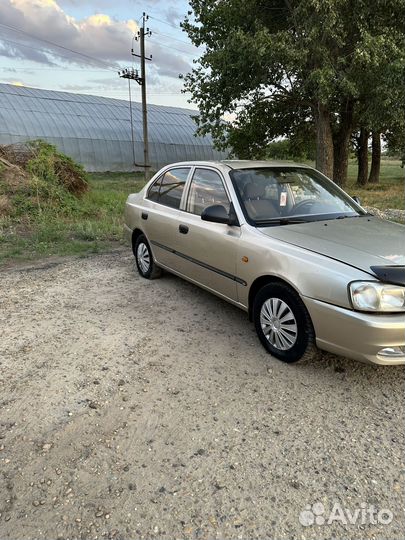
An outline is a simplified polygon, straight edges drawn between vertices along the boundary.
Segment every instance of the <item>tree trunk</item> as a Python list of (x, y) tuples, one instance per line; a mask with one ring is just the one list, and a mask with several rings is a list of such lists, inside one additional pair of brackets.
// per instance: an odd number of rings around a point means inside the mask
[(315, 107), (314, 113), (316, 133), (316, 169), (317, 169), (328, 177), (332, 179), (333, 169), (333, 141), (331, 125), (331, 118), (329, 110), (320, 103), (317, 103)]
[(360, 128), (360, 134), (358, 138), (358, 147), (357, 151), (358, 167), (357, 186), (363, 186), (367, 185), (368, 179), (368, 147), (369, 131), (364, 128)]
[(354, 102), (348, 101), (340, 113), (340, 124), (334, 138), (334, 162), (333, 179), (335, 183), (342, 187), (346, 186), (349, 155), (349, 144), (352, 131)]
[(381, 141), (380, 132), (376, 131), (372, 131), (372, 158), (370, 174), (368, 179), (369, 183), (379, 183), (380, 172), (381, 158)]

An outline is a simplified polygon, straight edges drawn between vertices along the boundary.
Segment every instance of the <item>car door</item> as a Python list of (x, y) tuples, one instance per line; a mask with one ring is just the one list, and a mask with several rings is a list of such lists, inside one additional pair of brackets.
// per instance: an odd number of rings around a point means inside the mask
[(142, 222), (142, 228), (151, 246), (155, 258), (157, 262), (171, 269), (177, 270), (178, 257), (174, 254), (176, 246), (175, 244), (178, 234), (178, 224), (179, 210), (182, 199), (185, 196), (184, 189), (192, 167), (177, 167), (166, 171), (150, 186), (145, 198), (145, 206), (141, 214)]
[(237, 294), (236, 257), (240, 235), (240, 227), (205, 221), (201, 220), (201, 213), (208, 206), (221, 203), (229, 212), (230, 200), (222, 178), (219, 172), (210, 168), (196, 167), (193, 173), (186, 200), (183, 199), (184, 211), (180, 211), (178, 219), (177, 244), (177, 249), (179, 257), (178, 268), (181, 273), (190, 279), (229, 299), (237, 301)]

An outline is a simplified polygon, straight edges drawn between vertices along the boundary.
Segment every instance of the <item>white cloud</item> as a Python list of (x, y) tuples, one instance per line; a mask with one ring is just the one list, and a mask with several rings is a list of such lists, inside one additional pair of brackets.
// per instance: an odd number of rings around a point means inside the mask
[(190, 62), (190, 56), (184, 57), (180, 54), (173, 53), (169, 50), (165, 48), (165, 45), (151, 42), (148, 46), (148, 51), (152, 54), (153, 60), (151, 64), (151, 70), (156, 70), (159, 75), (169, 77), (178, 78), (179, 74), (184, 74), (191, 70), (192, 66)]
[[(81, 18), (71, 16), (55, 0), (0, 0), (0, 23), (22, 30), (26, 34), (2, 27), (3, 44), (0, 37), (0, 56), (18, 59), (24, 59), (51, 66), (56, 63), (69, 63), (78, 65), (116, 68), (118, 62), (124, 65), (132, 62), (130, 51), (133, 37), (138, 30), (138, 23), (133, 19), (119, 20), (105, 13), (97, 13)], [(185, 46), (169, 40), (167, 47), (158, 37), (152, 36), (147, 45), (147, 54), (153, 53), (153, 61), (150, 65), (150, 71), (163, 77), (178, 78), (179, 73), (185, 73), (191, 69), (191, 59), (188, 54), (174, 50)], [(54, 42), (66, 48), (62, 50), (48, 42)], [(66, 49), (78, 51), (88, 57), (78, 55)], [(63, 5), (74, 4), (71, 0), (64, 0)], [(47, 43), (34, 39), (32, 35), (48, 41)], [(172, 17), (177, 12), (172, 8)], [(135, 49), (139, 49), (139, 44), (135, 43)], [(89, 57), (99, 60), (93, 62)], [(188, 50), (192, 50), (189, 45)]]
[[(108, 15), (98, 13), (80, 20), (66, 14), (60, 6), (53, 0), (0, 0), (0, 19), (3, 24), (15, 27), (31, 35), (63, 46), (110, 63), (128, 60), (130, 56), (131, 39), (138, 29), (137, 23), (132, 19), (120, 21), (112, 18)], [(76, 63), (89, 63), (86, 59), (68, 51), (46, 44), (10, 29), (4, 38), (17, 42), (30, 43), (37, 48), (45, 48), (48, 52), (48, 60), (50, 55), (55, 58), (60, 57)], [(19, 57), (45, 63), (44, 53), (17, 44), (4, 41), (3, 48), (9, 51), (8, 56)]]

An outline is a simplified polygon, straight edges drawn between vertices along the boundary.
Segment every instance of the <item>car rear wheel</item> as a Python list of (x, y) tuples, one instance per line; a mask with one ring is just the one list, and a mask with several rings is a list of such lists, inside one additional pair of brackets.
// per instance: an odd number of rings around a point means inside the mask
[(141, 276), (147, 279), (154, 279), (160, 277), (162, 272), (160, 268), (155, 264), (151, 250), (146, 238), (144, 235), (139, 235), (135, 243), (134, 250), (135, 259), (138, 271)]
[(271, 355), (284, 362), (291, 363), (314, 357), (318, 352), (315, 343), (315, 335), (313, 327), (308, 311), (297, 293), (288, 286), (282, 283), (275, 283), (264, 286), (256, 295), (253, 305), (253, 318), (257, 334), (264, 347)]

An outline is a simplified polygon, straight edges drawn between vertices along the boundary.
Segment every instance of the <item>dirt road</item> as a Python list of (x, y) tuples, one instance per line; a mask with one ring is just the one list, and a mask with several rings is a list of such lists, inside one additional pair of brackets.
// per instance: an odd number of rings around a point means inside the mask
[(151, 283), (138, 277), (128, 250), (105, 255), (48, 261), (2, 270), (0, 279), (0, 539), (66, 538), (201, 538), (292, 539), (332, 538), (404, 540), (404, 430), (404, 368), (368, 366), (327, 355), (315, 362), (288, 366), (271, 358), (262, 348), (244, 313), (209, 294), (169, 274)]

